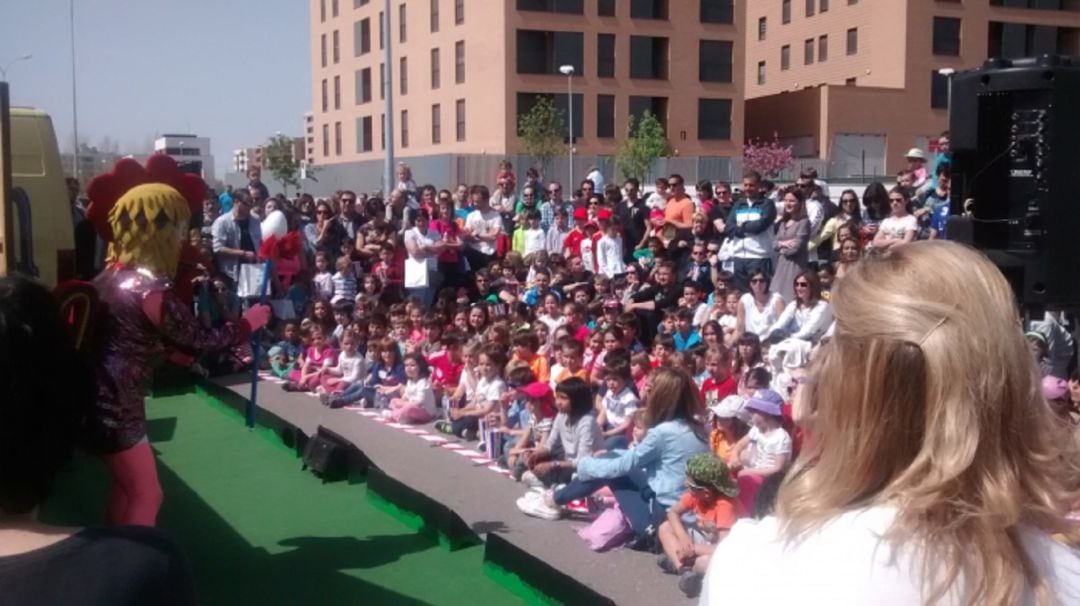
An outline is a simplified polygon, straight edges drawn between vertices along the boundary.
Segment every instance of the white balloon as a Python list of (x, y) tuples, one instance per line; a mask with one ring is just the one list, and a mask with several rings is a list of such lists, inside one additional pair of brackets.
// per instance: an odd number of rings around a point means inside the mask
[(261, 223), (262, 237), (265, 239), (272, 235), (281, 238), (288, 232), (287, 220), (283, 212), (279, 210), (273, 210)]

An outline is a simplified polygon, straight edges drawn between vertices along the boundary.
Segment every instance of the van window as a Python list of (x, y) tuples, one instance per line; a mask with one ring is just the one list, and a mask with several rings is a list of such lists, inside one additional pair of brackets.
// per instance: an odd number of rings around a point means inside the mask
[(12, 168), (14, 176), (35, 176), (39, 177), (45, 175), (45, 153), (40, 131), (36, 126), (36, 121), (13, 116), (11, 120), (12, 134)]

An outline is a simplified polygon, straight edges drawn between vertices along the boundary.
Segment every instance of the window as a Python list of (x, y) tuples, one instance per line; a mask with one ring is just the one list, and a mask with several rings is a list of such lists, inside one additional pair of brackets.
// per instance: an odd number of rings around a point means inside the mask
[(408, 110), (402, 110), (400, 114), (401, 142), (401, 148), (407, 148), (409, 144), (408, 112)]
[(336, 157), (342, 154), (342, 122), (334, 122), (334, 148)]
[(1076, 54), (1075, 29), (1050, 26), (1013, 23), (990, 22), (988, 36), (988, 56), (1006, 58), (1032, 57), (1044, 54)]
[(758, 26), (757, 37), (760, 42), (766, 40), (767, 28), (767, 17), (760, 17), (758, 21)]
[(327, 112), (329, 108), (328, 79), (322, 79), (321, 84), (321, 104), (322, 112)]
[(597, 9), (598, 16), (612, 17), (616, 16), (616, 0), (598, 0)]
[(380, 115), (380, 122), (381, 126), (380, 133), (380, 141), (381, 149), (384, 150), (386, 149), (386, 135), (389, 130), (387, 123), (387, 118), (385, 112)]
[(327, 39), (326, 34), (322, 34), (320, 39), (321, 41), (321, 67), (326, 67), (327, 65), (328, 54), (327, 51)]
[(465, 61), (465, 41), (457, 41), (455, 44), (455, 83), (460, 84), (465, 83), (466, 78)]
[(857, 84), (857, 78), (853, 77), (845, 79), (845, 86), (856, 86)]
[(364, 68), (355, 72), (355, 102), (357, 105), (371, 102), (372, 97), (371, 68)]
[(361, 56), (371, 51), (371, 42), (370, 19), (366, 18), (354, 23), (354, 56)]
[(464, 141), (466, 137), (466, 116), (465, 99), (458, 99), (455, 104), (456, 124), (456, 141)]
[(766, 61), (759, 61), (757, 68), (757, 85), (764, 85), (766, 82)]
[(732, 24), (734, 20), (733, 0), (700, 0), (699, 22), (703, 23)]
[(931, 90), (930, 107), (934, 109), (948, 109), (948, 97), (949, 77), (940, 73), (936, 70), (931, 70)]
[(933, 19), (932, 40), (932, 48), (933, 54), (938, 55), (958, 56), (960, 53), (960, 40), (961, 20), (957, 18), (935, 16)]
[[(566, 93), (560, 94), (536, 93), (518, 92), (517, 97), (517, 123), (520, 123), (520, 118), (530, 112), (539, 98), (546, 97), (552, 101), (557, 111), (566, 116), (570, 114), (567, 104), (567, 97)], [(583, 95), (576, 92), (573, 96), (573, 112), (572, 128), (574, 139), (580, 139), (583, 135), (583, 120), (584, 116), (583, 105)], [(569, 140), (565, 136), (564, 141)]]
[(630, 36), (630, 77), (640, 79), (666, 79), (668, 74), (668, 38), (637, 36)]
[(460, 25), (464, 23), (465, 17), (465, 9), (464, 11), (465, 1), (463, 0), (455, 0), (455, 24)]
[(791, 0), (782, 0), (782, 24), (789, 24), (791, 21)]
[(432, 144), (441, 144), (441, 104), (433, 104), (431, 111), (431, 138)]
[(827, 60), (828, 54), (828, 35), (823, 35), (818, 37), (818, 62), (823, 62)]
[(730, 99), (698, 99), (698, 140), (729, 140), (731, 136), (731, 113), (732, 103)]
[(819, 8), (818, 13), (824, 13), (829, 10), (829, 0), (820, 0)]
[(630, 16), (634, 19), (645, 19), (668, 20), (668, 0), (630, 0)]
[(338, 29), (332, 32), (332, 55), (333, 63), (335, 64), (339, 63), (340, 59), (340, 38)]
[(356, 9), (368, 4), (369, 0), (353, 0), (354, 9)]
[(372, 151), (372, 118), (369, 116), (356, 118), (356, 151), (360, 153)]
[(334, 110), (341, 110), (340, 85), (340, 76), (334, 76), (333, 82), (334, 104)]
[(790, 45), (785, 45), (781, 48), (780, 67), (781, 71), (787, 71), (790, 67)]
[(399, 85), (399, 95), (406, 95), (408, 92), (408, 66), (407, 57), (401, 57), (399, 61), (399, 73), (398, 77)]
[(989, 4), (992, 6), (1001, 6), (1013, 8), (1051, 10), (1070, 10), (1062, 5), (1065, 4), (1062, 0), (990, 0)]
[(806, 17), (810, 17), (814, 16), (816, 7), (816, 0), (805, 0)]
[(379, 49), (382, 50), (384, 49), (384, 40), (385, 30), (387, 25), (384, 17), (384, 13), (380, 11), (379, 16)]
[(699, 45), (699, 82), (719, 82), (730, 83), (732, 79), (732, 64), (733, 42), (729, 41), (707, 40), (700, 40)]
[(331, 0), (331, 17), (338, 17), (339, 13), (339, 0)]
[(430, 0), (430, 31), (434, 33), (439, 31), (439, 4), (440, 0)]
[(522, 11), (548, 12), (574, 14), (584, 14), (584, 0), (517, 0), (516, 4), (517, 10)]
[(568, 64), (575, 66), (575, 73), (579, 75), (583, 74), (583, 46), (584, 34), (580, 32), (558, 32), (535, 30), (517, 30), (517, 74), (559, 74), (559, 67)]
[(440, 50), (437, 48), (431, 50), (431, 86), (432, 90), (440, 89), (441, 82), (440, 59)]
[(667, 122), (667, 113), (668, 99), (665, 97), (645, 97), (631, 96), (629, 99), (629, 115), (633, 116), (635, 124), (639, 124), (646, 110), (654, 115), (666, 130)]
[(320, 22), (326, 22), (326, 0), (320, 0)]
[(380, 63), (379, 70), (380, 96), (380, 100), (385, 99), (385, 95), (387, 82), (384, 63)]
[(405, 43), (407, 39), (406, 5), (403, 3), (399, 5), (399, 18), (398, 22), (399, 34), (399, 43)]
[(597, 77), (610, 78), (615, 77), (615, 34), (598, 34), (597, 43)]
[(323, 155), (329, 158), (330, 152), (330, 143), (329, 124), (323, 124), (322, 129)]
[(804, 43), (804, 64), (809, 65), (814, 63), (814, 39), (810, 38), (812, 39), (807, 39)]
[(615, 95), (597, 95), (597, 110), (596, 115), (597, 119), (596, 134), (597, 138), (613, 138), (615, 135)]
[(846, 55), (855, 55), (858, 51), (858, 28), (852, 28), (847, 30), (846, 37)]

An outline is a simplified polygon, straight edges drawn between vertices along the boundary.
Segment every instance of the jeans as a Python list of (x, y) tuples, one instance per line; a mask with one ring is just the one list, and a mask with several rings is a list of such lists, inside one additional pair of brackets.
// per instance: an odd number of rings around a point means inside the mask
[(611, 451), (614, 450), (624, 450), (628, 448), (629, 442), (625, 435), (615, 435), (605, 438), (604, 444), (605, 450)]
[(434, 298), (435, 290), (431, 285), (426, 287), (406, 288), (407, 295), (411, 297), (415, 297), (420, 300), (421, 305), (424, 310), (430, 309), (432, 302)]
[(750, 292), (750, 288), (749, 281), (752, 274), (760, 270), (764, 272), (769, 279), (772, 279), (773, 269), (772, 258), (734, 258), (734, 283), (741, 292)]
[(463, 438), (465, 433), (468, 429), (476, 433), (479, 429), (479, 418), (474, 416), (467, 416), (451, 421), (452, 434)]
[(375, 399), (375, 393), (374, 389), (366, 386), (362, 383), (355, 383), (348, 386), (337, 395), (343, 405), (347, 405), (352, 404), (358, 401), (362, 398), (367, 399), (369, 406), (373, 406)]
[(618, 478), (583, 481), (575, 479), (563, 488), (554, 492), (554, 500), (556, 504), (563, 505), (577, 499), (585, 498), (605, 486), (612, 490), (620, 509), (633, 528), (635, 535), (640, 538), (655, 530), (666, 515), (666, 509), (656, 501), (654, 493), (648, 486), (640, 486), (629, 477), (624, 476)]

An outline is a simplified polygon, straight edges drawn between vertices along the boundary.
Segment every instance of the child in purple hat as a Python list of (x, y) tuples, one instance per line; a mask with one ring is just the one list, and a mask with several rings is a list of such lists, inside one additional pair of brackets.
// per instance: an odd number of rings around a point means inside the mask
[(767, 389), (761, 389), (754, 392), (745, 404), (744, 409), (750, 413), (751, 430), (734, 447), (730, 464), (737, 473), (740, 495), (744, 507), (749, 511), (753, 511), (754, 497), (762, 482), (768, 477), (782, 470), (790, 463), (792, 451), (792, 438), (782, 426), (782, 415), (783, 397), (775, 391)]

